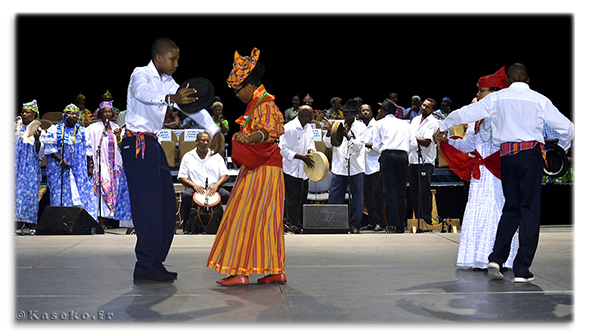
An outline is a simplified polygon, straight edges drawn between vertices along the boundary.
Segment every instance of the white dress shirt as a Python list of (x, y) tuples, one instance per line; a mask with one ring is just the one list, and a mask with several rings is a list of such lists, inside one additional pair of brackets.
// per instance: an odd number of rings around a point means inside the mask
[(280, 138), (279, 146), (281, 155), (283, 156), (283, 172), (296, 178), (304, 179), (308, 179), (307, 175), (305, 174), (303, 161), (295, 158), (295, 154), (303, 155), (307, 154), (310, 149), (316, 151), (313, 131), (311, 126), (308, 122), (303, 128), (298, 117), (295, 118), (284, 125), (284, 133)]
[[(155, 134), (162, 129), (163, 123), (167, 108), (166, 95), (175, 95), (179, 87), (172, 77), (165, 74), (160, 75), (152, 61), (147, 66), (142, 67), (136, 67), (131, 76), (128, 88), (127, 97), (127, 110), (125, 118), (126, 126), (130, 131), (141, 132), (147, 132)], [(206, 128), (212, 137), (215, 133), (219, 132), (219, 128), (206, 110), (204, 110), (188, 115), (200, 125)], [(178, 108), (177, 104), (173, 105)]]
[(365, 174), (370, 175), (374, 173), (379, 172), (380, 168), (379, 160), (380, 154), (378, 151), (374, 149), (375, 134), (375, 126), (377, 122), (373, 117), (367, 126), (365, 134), (365, 143), (369, 143), (374, 144), (372, 148), (365, 147)]
[(507, 142), (515, 142), (536, 141), (544, 144), (542, 132), (544, 121), (561, 135), (560, 146), (567, 150), (570, 146), (574, 135), (574, 128), (573, 123), (560, 113), (550, 100), (529, 88), (528, 84), (521, 82), (514, 82), (508, 88), (488, 94), (485, 98), (480, 101), (466, 106), (451, 113), (445, 120), (439, 121), (439, 127), (441, 131), (445, 131), (451, 127), (459, 124), (473, 122), (485, 118), (489, 118), (493, 131), (493, 138), (494, 145), (499, 146)]
[(187, 178), (192, 182), (205, 188), (205, 181), (208, 177), (208, 185), (210, 186), (218, 182), (223, 175), (229, 175), (229, 173), (223, 158), (220, 154), (211, 155), (211, 150), (209, 149), (207, 154), (204, 159), (201, 159), (197, 153), (195, 148), (185, 154), (182, 159), (178, 173), (178, 178)]
[[(428, 147), (420, 146), (421, 151), (422, 153), (423, 163), (430, 164), (434, 164), (437, 154), (437, 146), (433, 140), (433, 135), (437, 130), (439, 126), (438, 121), (432, 113), (422, 122), (422, 115), (419, 115), (412, 119), (410, 126), (413, 136), (416, 137), (432, 140)], [(420, 164), (419, 163), (418, 146), (417, 146), (411, 150), (409, 154), (409, 164)]]
[[(333, 147), (332, 160), (332, 166), (331, 170), (333, 174), (348, 176), (348, 169), (346, 165), (346, 159), (349, 146), (350, 148), (350, 176), (365, 172), (365, 156), (364, 149), (366, 126), (363, 122), (356, 120), (352, 124), (351, 130), (355, 137), (348, 140), (344, 137), (342, 144), (338, 147)], [(324, 136), (324, 142), (328, 148), (332, 148), (331, 137)]]
[(400, 150), (405, 151), (408, 153), (417, 146), (416, 138), (412, 134), (409, 121), (397, 118), (392, 114), (387, 114), (384, 118), (378, 121), (375, 127), (375, 136), (372, 148), (380, 154), (385, 150)]

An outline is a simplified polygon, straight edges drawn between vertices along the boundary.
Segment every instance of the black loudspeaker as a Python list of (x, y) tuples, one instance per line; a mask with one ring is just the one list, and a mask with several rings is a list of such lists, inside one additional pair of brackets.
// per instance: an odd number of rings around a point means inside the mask
[(104, 234), (104, 230), (97, 222), (84, 208), (78, 207), (47, 206), (44, 210), (39, 222), (36, 233), (38, 235), (75, 235), (98, 234)]
[(312, 204), (303, 204), (303, 233), (347, 233), (349, 229), (348, 218), (348, 206), (344, 204), (322, 204), (318, 205)]

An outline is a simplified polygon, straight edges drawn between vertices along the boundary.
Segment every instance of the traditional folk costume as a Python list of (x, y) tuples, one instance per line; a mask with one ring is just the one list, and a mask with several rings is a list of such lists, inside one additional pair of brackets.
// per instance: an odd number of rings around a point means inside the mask
[[(86, 130), (90, 139), (91, 149), (93, 154), (98, 154), (98, 148), (100, 144), (100, 157), (93, 155), (94, 165), (94, 190), (101, 203), (99, 217), (116, 219), (120, 221), (120, 227), (133, 227), (131, 219), (131, 210), (128, 189), (120, 149), (117, 142), (116, 136), (112, 131), (119, 127), (113, 121), (109, 121), (110, 128), (105, 127), (105, 124), (101, 122), (96, 122), (88, 126)], [(104, 101), (99, 104), (99, 109), (108, 108), (113, 108), (112, 101)], [(99, 174), (99, 165), (100, 167), (100, 177)]]
[[(285, 254), (283, 223), (284, 189), (282, 158), (279, 147), (274, 142), (284, 133), (283, 124), (283, 115), (274, 102), (274, 97), (267, 92), (262, 84), (256, 90), (247, 106), (245, 114), (235, 121), (240, 125), (240, 131), (248, 136), (265, 129), (270, 136), (257, 144), (245, 144), (232, 141), (232, 158), (235, 163), (242, 164), (220, 225), (206, 265), (222, 274), (243, 276), (240, 283), (228, 283), (226, 278), (217, 282), (223, 285), (247, 284), (249, 274), (265, 274), (270, 281), (259, 279), (258, 282), (284, 282)], [(230, 86), (235, 89), (243, 83), (256, 67), (260, 52), (255, 47), (250, 57), (242, 57), (236, 52), (232, 71), (227, 81)]]
[[(84, 208), (93, 218), (97, 219), (96, 207), (97, 207), (96, 197), (94, 193), (92, 178), (88, 176), (87, 157), (93, 157), (89, 138), (84, 127), (77, 123), (71, 128), (67, 123), (64, 116), (64, 120), (50, 127), (45, 135), (41, 140), (45, 145), (44, 153), (47, 161), (46, 169), (48, 186), (50, 190), (50, 205), (55, 206), (76, 206)], [(70, 169), (63, 169), (60, 163), (50, 155), (56, 152), (70, 165)], [(71, 104), (65, 107), (64, 112), (79, 111), (77, 105)]]
[[(487, 268), (489, 254), (492, 252), (498, 224), (502, 213), (502, 209), (505, 201), (502, 189), (500, 163), (500, 147), (495, 145), (492, 141), (492, 130), (491, 123), (488, 118), (469, 124), (465, 138), (449, 139), (448, 144), (441, 141), (440, 150), (454, 172), (464, 180), (470, 182), (468, 198), (465, 210), (457, 259), (457, 266), (483, 269)], [(482, 77), (478, 83), (478, 87), (496, 87), (501, 89), (506, 87), (506, 76), (503, 68), (495, 74)], [(503, 266), (507, 268), (512, 268), (517, 249), (517, 237), (515, 233), (511, 242), (510, 254)], [(466, 155), (473, 152), (474, 156)]]
[(472, 122), (486, 118), (490, 122), (493, 132), (491, 139), (495, 146), (500, 147), (502, 188), (505, 200), (492, 253), (489, 256), (488, 275), (496, 280), (504, 278), (499, 267), (509, 259), (511, 244), (514, 234), (518, 230), (519, 247), (513, 266), (515, 282), (529, 282), (535, 279), (530, 269), (539, 239), (541, 207), (541, 182), (543, 174), (543, 142), (542, 129), (544, 121), (561, 135), (563, 148), (568, 149), (574, 134), (573, 124), (564, 116), (557, 109), (546, 97), (530, 89), (526, 82), (513, 82), (508, 88), (488, 94), (485, 98), (453, 112), (444, 120), (439, 122), (440, 130), (445, 131), (454, 125)]
[[(39, 203), (39, 189), (42, 178), (41, 171), (41, 161), (44, 155), (44, 147), (42, 142), (38, 152), (35, 150), (35, 139), (34, 135), (28, 136), (29, 128), (34, 124), (24, 125), (20, 119), (16, 124), (15, 129), (15, 198), (16, 214), (15, 221), (28, 224), (37, 224)], [(32, 111), (39, 115), (36, 99), (31, 102), (23, 104), (22, 109), (27, 109)], [(41, 129), (42, 136), (45, 132)]]

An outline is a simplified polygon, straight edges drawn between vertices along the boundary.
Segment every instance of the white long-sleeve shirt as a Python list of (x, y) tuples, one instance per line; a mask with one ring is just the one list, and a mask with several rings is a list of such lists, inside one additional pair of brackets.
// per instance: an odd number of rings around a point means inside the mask
[[(351, 129), (355, 136), (356, 137), (349, 140), (345, 137), (341, 145), (333, 148), (332, 159), (332, 165), (331, 172), (336, 175), (347, 176), (348, 174), (348, 169), (346, 165), (346, 156), (348, 152), (349, 144), (351, 152), (350, 159), (350, 175), (352, 176), (361, 173), (365, 173), (365, 155), (364, 150), (366, 126), (362, 121), (355, 120), (352, 124)], [(324, 136), (324, 142), (328, 148), (332, 148), (331, 137)]]
[(283, 172), (291, 176), (302, 179), (308, 179), (307, 175), (305, 174), (303, 161), (295, 158), (295, 154), (304, 155), (310, 150), (316, 151), (313, 131), (310, 124), (306, 124), (304, 128), (297, 117), (284, 125), (284, 133), (280, 138), (279, 144), (280, 152), (283, 157)]
[(402, 120), (397, 118), (391, 114), (387, 114), (385, 117), (377, 122), (375, 128), (375, 135), (373, 145), (373, 150), (377, 151), (380, 155), (385, 150), (402, 150), (408, 153), (417, 146), (417, 142), (415, 136), (412, 135), (410, 124), (407, 120)]
[[(172, 77), (165, 74), (160, 75), (152, 61), (148, 65), (143, 67), (136, 67), (131, 76), (128, 88), (127, 97), (127, 110), (125, 118), (126, 128), (132, 131), (139, 132), (147, 132), (155, 134), (162, 129), (163, 123), (167, 108), (166, 95), (175, 95), (179, 87)], [(219, 127), (215, 123), (212, 118), (206, 110), (201, 111), (188, 115), (200, 125), (207, 129), (212, 137), (219, 131)]]
[[(422, 115), (418, 115), (412, 119), (410, 126), (413, 136), (426, 139), (430, 139), (432, 141), (428, 147), (421, 146), (422, 157), (425, 163), (434, 165), (437, 154), (437, 146), (433, 139), (433, 135), (436, 131), (438, 126), (436, 117), (431, 113), (429, 116), (422, 121)], [(418, 146), (417, 146), (409, 151), (409, 164), (417, 164), (422, 163), (419, 159), (418, 150)]]
[(480, 101), (466, 106), (451, 113), (445, 120), (439, 121), (439, 127), (441, 131), (445, 131), (451, 127), (460, 124), (473, 122), (485, 118), (489, 118), (493, 131), (493, 139), (494, 145), (499, 146), (507, 142), (515, 142), (536, 141), (544, 144), (542, 131), (544, 121), (561, 135), (560, 146), (567, 150), (571, 145), (574, 134), (574, 124), (569, 120), (544, 96), (530, 89), (527, 83), (519, 82), (514, 82), (508, 88), (488, 94), (485, 98)]

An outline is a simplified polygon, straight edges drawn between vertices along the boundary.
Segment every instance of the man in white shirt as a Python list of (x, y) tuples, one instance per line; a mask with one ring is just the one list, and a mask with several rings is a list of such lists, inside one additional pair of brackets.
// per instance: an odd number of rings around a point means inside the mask
[[(412, 199), (413, 207), (416, 218), (421, 218), (428, 224), (432, 224), (432, 195), (430, 189), (431, 180), (434, 170), (434, 165), (437, 153), (437, 146), (433, 140), (433, 136), (438, 128), (438, 124), (437, 120), (432, 113), (437, 105), (433, 98), (428, 98), (422, 102), (420, 114), (413, 118), (410, 125), (412, 133), (419, 145), (409, 152), (409, 162), (408, 175), (410, 183), (410, 195)], [(420, 208), (417, 206), (420, 201)]]
[(386, 212), (389, 227), (393, 233), (404, 233), (406, 224), (406, 212), (407, 206), (406, 193), (406, 189), (408, 166), (408, 153), (417, 146), (416, 138), (412, 133), (409, 122), (406, 120), (399, 119), (394, 116), (397, 110), (396, 104), (388, 98), (383, 103), (379, 103), (380, 107), (378, 117), (379, 120), (375, 127), (375, 135), (373, 145), (373, 149), (380, 154), (379, 161), (382, 173)]
[(497, 231), (493, 252), (489, 255), (488, 274), (492, 279), (503, 279), (500, 267), (508, 258), (511, 239), (518, 228), (519, 234), (519, 249), (513, 265), (514, 282), (529, 282), (534, 280), (534, 276), (529, 270), (538, 244), (540, 227), (541, 185), (543, 174), (543, 122), (545, 122), (562, 136), (558, 144), (568, 151), (574, 135), (574, 126), (546, 97), (530, 89), (527, 69), (524, 65), (517, 63), (508, 68), (507, 83), (508, 88), (488, 94), (485, 98), (453, 112), (444, 120), (438, 122), (441, 131), (446, 131), (452, 126), (476, 121), (485, 118), (491, 120), (493, 133), (492, 140), (496, 145), (501, 147), (501, 167), (502, 185), (505, 201)]
[[(175, 230), (176, 199), (172, 178), (165, 154), (157, 139), (157, 133), (162, 127), (167, 107), (171, 105), (194, 103), (198, 99), (196, 90), (187, 86), (179, 89), (179, 85), (171, 77), (178, 67), (179, 49), (172, 40), (160, 38), (152, 46), (152, 59), (147, 66), (135, 68), (130, 79), (127, 96), (126, 129), (121, 145), (123, 162), (128, 183), (132, 213), (137, 239), (135, 251), (137, 260), (133, 275), (135, 281), (172, 282), (177, 277), (177, 273), (167, 271), (163, 264), (168, 254)], [(200, 118), (213, 118), (201, 114)]]
[(306, 105), (300, 107), (297, 117), (285, 124), (284, 129), (285, 133), (281, 136), (279, 145), (281, 154), (283, 157), (283, 172), (286, 192), (285, 195), (285, 214), (290, 226), (288, 230), (294, 233), (302, 233), (302, 211), (304, 202), (307, 198), (309, 182), (304, 170), (304, 163), (313, 168), (314, 162), (309, 154), (316, 151), (313, 132), (310, 123), (313, 119), (314, 115), (313, 107)]
[(332, 157), (332, 166), (331, 171), (333, 175), (329, 195), (328, 204), (344, 204), (347, 188), (350, 188), (350, 193), (353, 200), (349, 200), (350, 213), (351, 213), (349, 233), (360, 233), (363, 205), (364, 180), (365, 168), (365, 148), (364, 143), (366, 128), (364, 123), (355, 119), (356, 114), (360, 111), (358, 101), (351, 99), (340, 109), (344, 112), (344, 125), (345, 133), (344, 138), (340, 146), (333, 147), (331, 143), (331, 131), (332, 123), (326, 118), (323, 119), (327, 127), (327, 132), (324, 137), (324, 142), (327, 148), (333, 148)]
[(361, 105), (360, 118), (367, 127), (365, 134), (365, 170), (364, 193), (364, 202), (368, 216), (368, 224), (361, 229), (379, 231), (383, 230), (384, 222), (383, 210), (384, 206), (383, 184), (380, 171), (379, 156), (379, 152), (375, 151), (372, 147), (375, 135), (375, 126), (377, 122), (373, 116), (372, 108), (367, 104)]
[(218, 153), (213, 153), (210, 148), (211, 137), (207, 131), (197, 134), (196, 147), (185, 154), (182, 159), (178, 173), (178, 181), (184, 185), (185, 189), (181, 196), (181, 214), (183, 221), (184, 230), (188, 231), (188, 223), (194, 192), (204, 195), (207, 187), (210, 197), (217, 192), (221, 195), (221, 203), (226, 205), (231, 193), (222, 186), (229, 180), (229, 172), (222, 156)]

